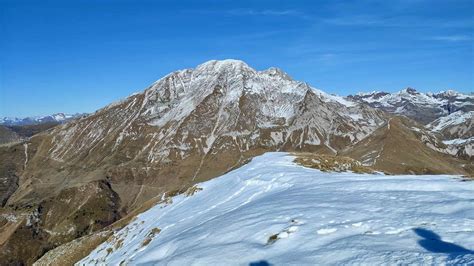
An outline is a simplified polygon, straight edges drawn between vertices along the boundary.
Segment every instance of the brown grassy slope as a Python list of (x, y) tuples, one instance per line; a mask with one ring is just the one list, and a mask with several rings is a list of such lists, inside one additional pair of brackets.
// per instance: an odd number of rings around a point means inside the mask
[[(120, 203), (118, 197), (110, 188), (106, 181), (95, 181), (79, 187), (66, 189), (57, 195), (42, 201), (39, 205), (7, 207), (0, 210), (0, 211), (9, 215), (0, 215), (0, 240), (0, 261), (10, 264), (30, 265), (39, 258), (47, 251), (57, 246), (101, 229), (117, 220), (120, 216), (119, 211)], [(8, 217), (15, 217), (14, 220)]]
[[(403, 168), (398, 169), (394, 168), (394, 161), (400, 162), (403, 158), (407, 159), (408, 157), (397, 157), (398, 161), (391, 157), (393, 154), (388, 151), (380, 149), (380, 155), (376, 164), (379, 170), (389, 169), (391, 174), (397, 171), (409, 171), (415, 173), (437, 173), (434, 171), (448, 171), (444, 168), (438, 169), (431, 166), (430, 156), (440, 156), (437, 160), (452, 159), (434, 151), (418, 140), (418, 136), (408, 129), (412, 126), (411, 121), (403, 118), (394, 118), (390, 123), (390, 129), (387, 127), (381, 128), (371, 140), (366, 140), (368, 145), (366, 151), (373, 147), (378, 147), (378, 145), (385, 145), (388, 147), (397, 146), (396, 155), (407, 153), (418, 160), (421, 154), (426, 154), (421, 156), (425, 160), (416, 161), (417, 165), (402, 162)], [(132, 210), (127, 216), (107, 227), (101, 231), (73, 241), (58, 247), (48, 252), (38, 261), (38, 265), (45, 265), (49, 262), (53, 262), (63, 264), (67, 264), (75, 262), (82, 258), (84, 254), (89, 252), (106, 239), (99, 236), (103, 234), (109, 234), (111, 230), (120, 228), (132, 221), (136, 214), (140, 213), (157, 203), (160, 200), (156, 197), (149, 201), (140, 208)], [(353, 171), (359, 173), (371, 173), (373, 170), (362, 165), (357, 161), (348, 157), (327, 155), (308, 152), (292, 152), (296, 157), (296, 162), (304, 166), (319, 169), (323, 171)], [(226, 169), (230, 169), (232, 165), (225, 165), (231, 161), (235, 161), (240, 158), (227, 156), (237, 156), (230, 152), (226, 154), (210, 155), (204, 162), (202, 171), (210, 175), (217, 175), (224, 164)], [(182, 186), (189, 186), (194, 182), (200, 182), (206, 180), (201, 177), (197, 177), (193, 182), (190, 177), (179, 179), (182, 183), (181, 188), (176, 188), (168, 191), (167, 195), (173, 195), (177, 193), (182, 193), (186, 190)], [(259, 154), (265, 152), (265, 148), (257, 151), (253, 154), (249, 154), (241, 155), (242, 158), (248, 158)], [(400, 142), (401, 139), (408, 140), (413, 143), (398, 145), (392, 142)], [(186, 167), (195, 166), (195, 162), (188, 165), (183, 162), (179, 163), (185, 168), (181, 171), (186, 171)], [(454, 167), (448, 170), (458, 174), (460, 170)], [(170, 189), (174, 186), (162, 184)], [(172, 164), (169, 169), (176, 169)], [(358, 152), (365, 151), (360, 148)], [(246, 161), (242, 159), (242, 164)], [(400, 150), (401, 146), (405, 149)], [(415, 150), (408, 149), (413, 147)], [(389, 160), (388, 163), (383, 160)]]
[(9, 128), (4, 126), (0, 125), (0, 144), (2, 144), (14, 142), (20, 140), (20, 136), (15, 132)]
[(4, 206), (9, 197), (14, 193), (18, 186), (18, 180), (23, 170), (25, 160), (25, 156), (24, 147), (22, 144), (18, 144), (14, 145), (4, 145), (0, 146), (0, 207)]
[(389, 121), (389, 125), (380, 128), (373, 134), (341, 154), (363, 162), (373, 163), (372, 168), (385, 172), (395, 174), (448, 174), (473, 175), (472, 168), (467, 168), (472, 162), (457, 159), (451, 156), (435, 151), (422, 142), (420, 133), (412, 128), (418, 126), (415, 122), (404, 117), (394, 117)]
[(35, 125), (8, 126), (9, 129), (15, 132), (20, 136), (23, 138), (27, 138), (54, 127), (60, 124), (57, 122), (45, 122), (47, 123), (43, 123)]
[[(119, 220), (106, 227), (101, 230), (71, 241), (57, 247), (49, 251), (33, 264), (37, 266), (48, 265), (72, 265), (86, 256), (102, 243), (106, 241), (115, 243), (115, 246), (120, 245), (124, 239), (120, 239), (113, 235), (117, 231), (136, 220), (136, 216), (144, 212), (150, 208), (158, 204), (169, 204), (172, 200), (173, 197), (179, 194), (183, 194), (189, 198), (203, 189), (196, 186), (192, 186), (187, 189), (179, 191), (170, 191), (164, 199), (160, 197), (155, 197), (143, 203), (140, 207), (135, 209)], [(158, 227), (151, 230), (152, 236), (157, 234), (161, 231)]]

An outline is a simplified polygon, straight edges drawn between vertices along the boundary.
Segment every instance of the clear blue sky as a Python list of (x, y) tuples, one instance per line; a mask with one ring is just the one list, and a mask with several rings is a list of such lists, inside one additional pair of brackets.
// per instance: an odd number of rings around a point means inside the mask
[(399, 0), (381, 1), (340, 1), (336, 0), (318, 1), (230, 1), (226, 0), (178, 1), (46, 1), (0, 0), (0, 116), (22, 116), (48, 114), (56, 112), (91, 112), (111, 102), (143, 89), (156, 80), (174, 70), (193, 67), (207, 60), (231, 58), (240, 59), (259, 70), (274, 66), (280, 67), (296, 79), (305, 81), (328, 92), (343, 95), (364, 91), (378, 90), (395, 91), (410, 86), (422, 91), (436, 91), (451, 88), (463, 92), (472, 92), (474, 88), (474, 35), (474, 1)]

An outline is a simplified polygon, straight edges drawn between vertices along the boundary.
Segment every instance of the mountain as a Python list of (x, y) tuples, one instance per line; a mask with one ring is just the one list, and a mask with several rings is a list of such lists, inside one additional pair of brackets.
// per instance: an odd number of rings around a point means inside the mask
[(368, 137), (361, 142), (357, 143), (343, 154), (360, 161), (364, 165), (369, 166), (375, 169), (383, 169), (385, 172), (393, 174), (435, 174), (452, 173), (464, 168), (464, 174), (469, 175), (474, 169), (471, 162), (462, 159), (469, 159), (471, 154), (466, 155), (460, 152), (461, 148), (456, 148), (442, 142), (438, 136), (420, 124), (405, 117), (394, 117), (389, 120), (385, 126), (381, 127)]
[(390, 113), (402, 115), (409, 117), (422, 124), (427, 124), (442, 117), (458, 111), (469, 112), (474, 110), (474, 96), (460, 93), (450, 90), (437, 93), (421, 93), (412, 88), (408, 88), (395, 93), (378, 92), (366, 93), (360, 93), (356, 95), (350, 95), (346, 98), (349, 100), (367, 104), (375, 108), (378, 108)]
[[(343, 100), (313, 89), (305, 83), (295, 81), (279, 70), (256, 71), (239, 60), (209, 61), (196, 68), (174, 72), (158, 81), (142, 93), (133, 95), (122, 101), (108, 106), (86, 117), (74, 120), (53, 129), (50, 134), (32, 140), (33, 146), (38, 140), (38, 157), (33, 156), (25, 172), (35, 176), (35, 180), (29, 180), (31, 186), (42, 185), (37, 181), (47, 177), (50, 184), (56, 182), (64, 184), (64, 177), (75, 178), (66, 166), (56, 173), (44, 173), (44, 164), (54, 166), (64, 162), (68, 165), (81, 165), (85, 168), (94, 170), (90, 180), (108, 178), (116, 191), (122, 191), (128, 195), (133, 188), (139, 196), (125, 200), (125, 206), (138, 204), (146, 193), (164, 192), (161, 185), (177, 178), (191, 177), (189, 181), (202, 180), (240, 164), (253, 155), (269, 150), (302, 150), (335, 153), (350, 144), (358, 142), (378, 128), (385, 120), (385, 115), (381, 112), (362, 105), (348, 104)], [(28, 196), (19, 190), (10, 201), (17, 202)], [(130, 175), (137, 182), (135, 189), (122, 180)], [(156, 190), (146, 191), (142, 183), (158, 185)], [(41, 162), (41, 170), (34, 167), (36, 162)], [(91, 175), (87, 171), (84, 176)]]
[[(192, 190), (156, 205), (147, 211), (138, 215), (130, 224), (117, 231), (80, 261), (77, 265), (234, 265), (295, 265), (332, 264), (337, 265), (424, 264), (428, 261), (433, 264), (474, 264), (472, 248), (474, 243), (472, 212), (472, 196), (474, 188), (452, 176), (429, 176), (365, 175), (350, 173), (325, 173), (294, 164), (295, 156), (282, 153), (267, 153), (253, 159), (249, 164), (210, 181), (197, 184)], [(71, 254), (69, 248), (48, 253), (38, 263), (44, 265), (62, 265)], [(54, 253), (63, 254), (55, 257)]]
[[(434, 133), (443, 141), (442, 148), (434, 148), (434, 150), (460, 158), (472, 160), (474, 153), (474, 141), (473, 137), (474, 131), (474, 95), (469, 95), (450, 90), (437, 93), (422, 93), (410, 88), (394, 93), (379, 92), (365, 93), (360, 93), (356, 95), (347, 97), (347, 100), (363, 103), (395, 115), (404, 115), (424, 125), (426, 129)], [(413, 132), (415, 135), (419, 133)], [(427, 145), (431, 148), (435, 147)]]
[[(312, 88), (306, 83), (295, 81), (282, 71), (275, 68), (257, 72), (241, 60), (209, 61), (195, 68), (174, 72), (157, 81), (144, 91), (112, 104), (88, 116), (75, 119), (34, 136), (25, 143), (0, 150), (0, 157), (24, 156), (22, 160), (5, 161), (0, 169), (8, 182), (18, 183), (18, 187), (13, 194), (8, 194), (3, 216), (17, 218), (4, 221), (6, 241), (2, 247), (2, 260), (14, 263), (30, 263), (51, 248), (100, 229), (125, 216), (148, 200), (164, 195), (179, 193), (196, 183), (217, 176), (245, 163), (251, 158), (267, 151), (284, 150), (312, 151), (325, 154), (334, 154), (350, 144), (360, 141), (385, 122), (385, 113), (366, 106), (354, 104)], [(31, 249), (24, 250), (21, 243), (27, 243)], [(33, 233), (33, 238), (21, 237)]]
[(42, 116), (37, 116), (21, 118), (13, 117), (0, 117), (0, 125), (13, 126), (35, 125), (39, 124), (48, 123), (62, 123), (70, 120), (85, 115), (83, 114), (71, 114), (57, 113), (52, 115)]
[(446, 116), (441, 117), (431, 122), (427, 126), (427, 128), (435, 132), (439, 132), (447, 139), (457, 139), (459, 138), (464, 139), (474, 137), (474, 111), (465, 112), (461, 111), (457, 111)]
[[(130, 96), (86, 116), (79, 117), (35, 135), (21, 143), (0, 148), (0, 179), (10, 187), (1, 187), (3, 206), (0, 210), (0, 260), (10, 263), (31, 264), (47, 251), (59, 246), (83, 240), (95, 243), (103, 241), (104, 236), (88, 238), (100, 230), (128, 223), (138, 209), (151, 206), (162, 199), (186, 192), (196, 184), (226, 173), (246, 163), (253, 157), (270, 151), (309, 152), (325, 155), (349, 154), (358, 157), (363, 155), (354, 151), (358, 145), (387, 125), (393, 116), (381, 110), (320, 91), (303, 82), (295, 81), (277, 67), (258, 72), (239, 60), (213, 60), (191, 69), (176, 71), (158, 80), (142, 92)], [(461, 165), (461, 159), (454, 158), (450, 167), (439, 167), (426, 156), (416, 164), (424, 169), (419, 173), (438, 172), (467, 175), (473, 173)], [(425, 141), (423, 148), (402, 150), (401, 158), (406, 158), (405, 153), (424, 153), (426, 148), (438, 157), (446, 150), (437, 134), (429, 138), (442, 146), (431, 146)], [(393, 165), (400, 162), (386, 160), (384, 164), (374, 164), (385, 168), (374, 170), (391, 172)], [(405, 141), (397, 135), (397, 141)]]

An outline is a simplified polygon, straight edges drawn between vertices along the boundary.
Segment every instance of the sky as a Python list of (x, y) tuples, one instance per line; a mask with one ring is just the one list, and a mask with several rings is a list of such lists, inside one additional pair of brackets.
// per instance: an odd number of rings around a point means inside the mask
[(467, 93), (474, 92), (474, 0), (436, 0), (344, 1), (337, 0), (317, 1), (249, 1), (243, 0), (159, 1), (131, 0), (47, 1), (0, 0), (0, 116), (21, 116), (44, 115), (59, 112), (92, 112), (112, 102), (144, 89), (153, 82), (175, 70), (192, 68), (208, 60), (233, 58), (242, 60), (259, 71), (272, 66), (279, 67), (295, 79), (307, 82), (314, 87), (339, 95), (353, 94), (362, 91), (384, 90), (391, 93), (410, 86), (424, 92), (452, 89)]

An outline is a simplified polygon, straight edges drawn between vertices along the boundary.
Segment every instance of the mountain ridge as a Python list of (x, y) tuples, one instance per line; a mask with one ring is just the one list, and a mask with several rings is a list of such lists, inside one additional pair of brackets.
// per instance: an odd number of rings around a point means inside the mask
[(0, 117), (0, 125), (12, 126), (35, 125), (45, 123), (63, 123), (72, 119), (85, 115), (86, 114), (80, 113), (71, 114), (61, 113), (55, 113), (50, 115), (36, 116), (29, 116), (20, 118), (18, 117)]
[(425, 125), (437, 119), (457, 111), (469, 112), (474, 110), (474, 96), (457, 92), (453, 90), (441, 91), (437, 93), (425, 93), (419, 92), (411, 87), (392, 93), (377, 91), (369, 93), (361, 93), (354, 95), (350, 95), (345, 98), (357, 102), (367, 104), (372, 107), (380, 109), (390, 113), (405, 115)]
[[(0, 148), (0, 173), (5, 182), (19, 185), (13, 190), (5, 190), (4, 208), (0, 210), (0, 225), (9, 228), (0, 258), (11, 263), (29, 263), (39, 258), (44, 251), (97, 231), (128, 215), (149, 200), (182, 193), (195, 184), (216, 177), (248, 162), (251, 158), (269, 151), (298, 151), (332, 155), (340, 155), (360, 143), (388, 124), (393, 115), (363, 103), (354, 103), (342, 97), (331, 95), (316, 89), (303, 82), (293, 80), (288, 74), (275, 68), (259, 71), (238, 60), (212, 60), (191, 69), (175, 71), (158, 80), (141, 92), (106, 106), (93, 113), (69, 121), (35, 135), (21, 143)], [(445, 171), (455, 174), (467, 174), (467, 170), (457, 166), (434, 169), (427, 160), (417, 163), (418, 172)], [(423, 152), (432, 148), (423, 143), (441, 143), (435, 134), (432, 142), (423, 142), (423, 135), (412, 138)], [(21, 253), (20, 243), (29, 243), (32, 247), (29, 254)], [(403, 133), (413, 136), (412, 127), (400, 127)], [(443, 151), (443, 147), (433, 146), (433, 154)], [(17, 237), (34, 233), (40, 238)], [(63, 202), (74, 202), (68, 208)]]

